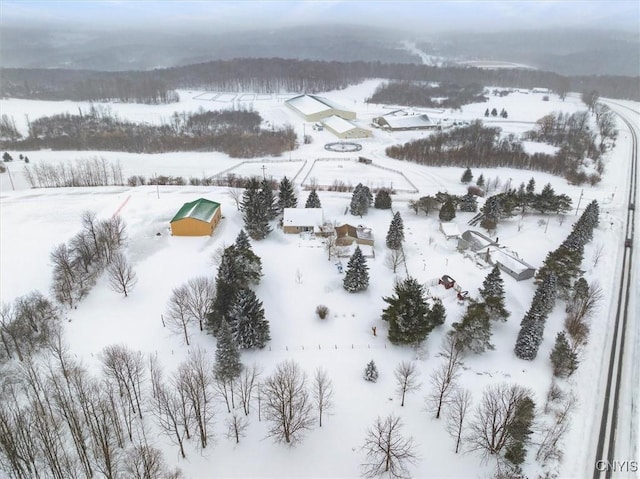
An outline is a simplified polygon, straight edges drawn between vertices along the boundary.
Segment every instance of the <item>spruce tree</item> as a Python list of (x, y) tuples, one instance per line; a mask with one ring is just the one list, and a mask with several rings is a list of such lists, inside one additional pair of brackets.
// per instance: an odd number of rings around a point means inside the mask
[(460, 204), (460, 211), (465, 212), (477, 212), (477, 200), (474, 194), (468, 193), (461, 197)]
[(372, 194), (369, 188), (359, 183), (353, 191), (352, 197), (350, 205), (350, 213), (355, 216), (362, 216), (366, 214), (373, 200)]
[(236, 238), (234, 243), (235, 247), (239, 250), (251, 249), (251, 244), (248, 236), (245, 231), (241, 229)]
[(570, 296), (573, 286), (574, 281), (581, 276), (583, 272), (580, 268), (583, 258), (583, 248), (579, 248), (572, 250), (562, 245), (555, 250), (548, 253), (542, 266), (536, 274), (535, 283), (539, 284), (543, 282), (546, 276), (552, 273), (555, 277), (558, 293), (561, 298), (566, 299)]
[(480, 226), (488, 230), (494, 230), (497, 226), (499, 220), (502, 214), (502, 206), (500, 198), (497, 194), (488, 198), (487, 199), (481, 209), (482, 214), (483, 214)]
[(491, 111), (491, 116), (495, 116), (494, 117), (498, 115), (497, 109), (495, 108), (494, 107)]
[(379, 376), (377, 368), (374, 361), (372, 359), (366, 366), (364, 373), (364, 379), (367, 381), (372, 382), (376, 382)]
[(242, 370), (242, 365), (240, 359), (240, 354), (236, 344), (232, 337), (231, 331), (227, 322), (223, 320), (220, 325), (217, 341), (215, 356), (214, 370), (214, 374), (217, 379), (224, 382), (230, 382), (239, 376)]
[(547, 183), (540, 194), (536, 195), (534, 201), (533, 208), (544, 214), (549, 211), (554, 211), (556, 208), (556, 196), (554, 190), (549, 183)]
[(481, 188), (483, 188), (485, 185), (485, 180), (483, 174), (481, 173), (476, 182), (476, 185)]
[(242, 199), (241, 206), (245, 228), (246, 231), (250, 237), (257, 240), (264, 239), (271, 230), (269, 223), (270, 218), (270, 214), (267, 207), (269, 203), (265, 202), (264, 194), (260, 188), (260, 181), (256, 178), (251, 178), (247, 183)]
[(305, 208), (321, 208), (321, 203), (318, 195), (316, 191), (316, 189), (312, 189), (309, 194), (305, 204)]
[(470, 168), (466, 168), (461, 178), (461, 182), (464, 184), (467, 184), (471, 182), (473, 178), (473, 176), (472, 172)]
[(260, 192), (259, 196), (262, 202), (262, 206), (264, 209), (266, 214), (267, 220), (273, 220), (278, 216), (279, 212), (278, 205), (275, 197), (273, 191), (271, 182), (264, 178), (260, 184)]
[(485, 111), (484, 115), (485, 117), (489, 117), (490, 113), (489, 109), (487, 108)]
[(433, 328), (428, 316), (430, 311), (426, 300), (424, 288), (417, 280), (412, 277), (408, 277), (402, 281), (397, 282), (394, 288), (394, 295), (382, 298), (389, 306), (383, 310), (382, 319), (389, 322), (389, 340), (394, 344), (416, 344), (424, 340)]
[(279, 212), (283, 212), (285, 208), (297, 208), (297, 199), (295, 195), (293, 185), (286, 176), (281, 180), (279, 187), (278, 200), (278, 206)]
[(344, 289), (351, 293), (363, 291), (367, 289), (369, 284), (369, 276), (367, 262), (358, 245), (355, 251), (349, 260), (343, 282)]
[(435, 298), (432, 306), (428, 314), (428, 320), (430, 327), (434, 328), (444, 324), (446, 319), (446, 310), (440, 298)]
[(504, 458), (516, 466), (520, 466), (524, 461), (526, 457), (526, 447), (529, 442), (529, 439), (533, 431), (532, 426), (535, 415), (535, 402), (528, 396), (524, 396), (519, 399), (515, 405), (512, 419), (508, 423), (506, 432), (508, 436)]
[(516, 356), (521, 359), (530, 360), (535, 359), (540, 345), (542, 341), (546, 319), (552, 310), (557, 296), (555, 275), (552, 273), (545, 276), (543, 281), (539, 284), (534, 295), (531, 306), (523, 318), (514, 349)]
[(222, 255), (215, 282), (216, 286), (216, 293), (209, 313), (207, 319), (207, 324), (209, 331), (216, 336), (221, 323), (225, 320), (234, 300), (235, 295), (240, 287), (237, 281), (237, 265), (233, 254), (228, 253), (228, 247)]
[(255, 254), (253, 250), (246, 234), (241, 230), (234, 245), (225, 249), (225, 253), (231, 256), (235, 264), (236, 282), (239, 288), (246, 287), (251, 284), (255, 285), (259, 284), (262, 276), (262, 269), (261, 258)]
[(242, 349), (263, 348), (270, 337), (270, 331), (269, 324), (265, 317), (262, 303), (251, 289), (243, 288), (236, 295), (233, 303), (228, 314), (229, 322), (231, 328), (232, 336), (237, 346)]
[(484, 280), (482, 286), (479, 291), (482, 298), (486, 306), (491, 319), (496, 320), (506, 321), (510, 314), (505, 307), (505, 299), (504, 282), (501, 276), (500, 268), (496, 264)]
[(401, 249), (404, 238), (404, 232), (403, 221), (401, 217), (400, 212), (396, 212), (393, 217), (391, 222), (389, 228), (386, 238), (386, 243), (387, 247), (393, 250)]
[(577, 354), (573, 351), (572, 351), (564, 331), (557, 333), (554, 347), (550, 355), (550, 359), (553, 366), (553, 376), (562, 378), (570, 376), (577, 368), (578, 362)]
[(451, 332), (462, 350), (469, 350), (478, 354), (483, 352), (487, 349), (495, 349), (490, 341), (492, 333), (491, 328), (490, 317), (485, 304), (480, 302), (470, 301), (466, 311), (462, 318), (461, 322), (453, 323), (453, 331)]
[(391, 209), (392, 202), (389, 189), (382, 188), (377, 191), (374, 202), (374, 207), (377, 209)]
[(454, 201), (452, 197), (448, 196), (444, 202), (440, 210), (439, 215), (439, 220), (446, 222), (450, 221), (455, 218), (456, 214), (456, 207)]

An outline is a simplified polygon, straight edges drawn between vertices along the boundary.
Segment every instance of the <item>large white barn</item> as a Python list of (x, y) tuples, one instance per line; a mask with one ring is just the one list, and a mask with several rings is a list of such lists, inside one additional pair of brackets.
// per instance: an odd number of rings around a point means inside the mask
[(326, 129), (330, 131), (340, 138), (345, 139), (367, 138), (372, 137), (372, 131), (359, 127), (353, 123), (338, 116), (335, 115), (321, 121)]
[(348, 110), (334, 102), (323, 97), (305, 94), (294, 97), (284, 102), (288, 107), (303, 117), (307, 121), (312, 121), (316, 122), (334, 115), (347, 120), (352, 120), (356, 118), (356, 113)]

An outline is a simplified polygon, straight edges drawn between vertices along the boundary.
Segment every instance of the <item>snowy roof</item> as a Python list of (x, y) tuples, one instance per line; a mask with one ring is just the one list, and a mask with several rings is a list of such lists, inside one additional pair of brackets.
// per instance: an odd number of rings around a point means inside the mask
[(492, 247), (488, 247), (481, 252), (477, 253), (481, 255), (488, 251), (493, 263), (499, 263), (506, 268), (518, 274), (530, 269), (535, 269), (534, 267), (517, 257), (517, 254), (505, 248), (499, 247), (496, 248)]
[(357, 227), (347, 224), (335, 227), (336, 237), (341, 238), (347, 236), (354, 238), (369, 240), (373, 240), (372, 229), (360, 225)]
[(323, 223), (323, 212), (322, 208), (284, 208), (283, 226), (290, 226), (294, 227), (307, 226), (321, 226)]
[(460, 235), (460, 231), (456, 223), (448, 222), (442, 222), (441, 225), (442, 232), (448, 237), (451, 236), (458, 236)]
[(321, 121), (324, 125), (338, 133), (344, 133), (352, 130), (358, 127), (351, 122), (335, 115), (333, 115)]
[(418, 115), (413, 115), (399, 116), (396, 114), (391, 115), (385, 115), (383, 118), (386, 122), (391, 128), (412, 128), (427, 127), (435, 125), (429, 118), (426, 114)]
[(471, 230), (467, 230), (462, 234), (462, 238), (468, 242), (473, 244), (472, 249), (476, 251), (487, 246), (495, 244), (493, 240), (485, 235), (477, 231)]
[(185, 203), (172, 219), (170, 223), (187, 218), (191, 218), (202, 221), (207, 222), (211, 221), (216, 211), (220, 206), (221, 204), (201, 198), (192, 202)]
[(325, 98), (313, 95), (301, 95), (287, 100), (287, 103), (306, 115), (309, 115), (325, 111), (332, 109), (345, 110), (345, 108)]

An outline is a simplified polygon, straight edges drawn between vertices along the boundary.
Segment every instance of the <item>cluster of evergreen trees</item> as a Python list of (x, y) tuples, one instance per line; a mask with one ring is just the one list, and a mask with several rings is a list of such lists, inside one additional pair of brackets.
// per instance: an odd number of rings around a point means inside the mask
[(382, 299), (389, 305), (383, 310), (382, 319), (388, 322), (389, 326), (388, 339), (394, 344), (417, 344), (423, 341), (435, 327), (444, 324), (446, 317), (446, 311), (440, 299), (435, 299), (433, 306), (429, 306), (424, 288), (415, 278), (409, 277), (396, 283), (393, 295)]
[(90, 150), (123, 151), (139, 153), (158, 153), (172, 151), (222, 151), (233, 157), (246, 158), (267, 155), (279, 155), (294, 148), (296, 144), (296, 135), (291, 126), (267, 130), (260, 129), (261, 116), (253, 110), (235, 109), (224, 111), (201, 111), (193, 113), (175, 113), (169, 123), (156, 126), (119, 119), (110, 110), (93, 106), (77, 115), (67, 113), (41, 117), (29, 123), (29, 135), (25, 138), (6, 139), (0, 142), (2, 146), (9, 149), (26, 150), (49, 148), (56, 150)]
[(352, 195), (351, 203), (349, 208), (350, 214), (361, 217), (367, 214), (369, 208), (373, 203), (373, 196), (371, 191), (368, 186), (364, 186), (361, 182), (354, 189)]
[(568, 299), (576, 281), (582, 274), (580, 267), (582, 262), (585, 244), (593, 238), (593, 231), (599, 224), (599, 204), (594, 200), (587, 206), (579, 219), (574, 225), (572, 231), (559, 248), (549, 253), (536, 276), (537, 288), (530, 308), (523, 318), (514, 351), (518, 358), (531, 360), (535, 359), (540, 345), (542, 341), (546, 319), (554, 307), (556, 298)]
[(270, 338), (269, 324), (265, 317), (262, 302), (257, 299), (254, 291), (249, 286), (259, 284), (262, 274), (262, 267), (261, 260), (253, 251), (247, 234), (242, 229), (236, 239), (235, 243), (225, 249), (221, 257), (216, 278), (216, 293), (208, 317), (207, 325), (210, 332), (219, 337), (222, 330), (225, 335), (227, 328), (236, 346), (242, 349), (262, 348)]
[[(295, 194), (293, 183), (285, 176), (280, 183), (277, 197), (274, 196), (271, 180), (252, 177), (246, 182), (240, 206), (246, 231), (250, 237), (257, 240), (264, 239), (272, 230), (270, 221), (275, 219), (287, 208), (295, 208), (297, 204), (297, 198)], [(319, 201), (316, 194), (312, 202)]]
[(465, 313), (460, 322), (453, 323), (453, 329), (450, 334), (454, 337), (457, 346), (460, 350), (481, 353), (488, 349), (494, 348), (490, 341), (492, 333), (491, 328), (491, 321), (506, 321), (510, 313), (506, 310), (504, 284), (499, 267), (495, 265), (490, 273), (486, 276), (480, 289), (480, 300), (470, 300)]

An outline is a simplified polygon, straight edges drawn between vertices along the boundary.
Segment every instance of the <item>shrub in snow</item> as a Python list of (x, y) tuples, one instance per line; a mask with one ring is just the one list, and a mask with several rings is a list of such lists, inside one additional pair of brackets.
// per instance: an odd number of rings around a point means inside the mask
[(329, 310), (329, 308), (327, 306), (323, 305), (318, 305), (316, 309), (316, 313), (319, 317), (321, 319), (325, 319), (328, 314)]
[(367, 381), (372, 382), (377, 382), (378, 376), (379, 376), (377, 368), (374, 361), (372, 359), (367, 365), (365, 369), (364, 375), (364, 379)]

